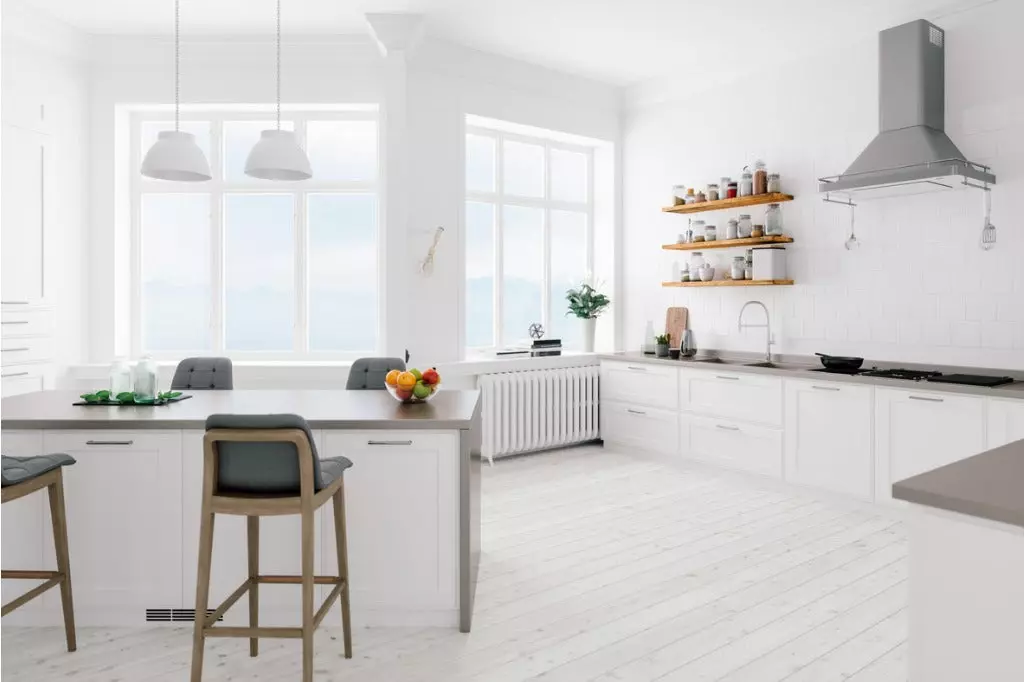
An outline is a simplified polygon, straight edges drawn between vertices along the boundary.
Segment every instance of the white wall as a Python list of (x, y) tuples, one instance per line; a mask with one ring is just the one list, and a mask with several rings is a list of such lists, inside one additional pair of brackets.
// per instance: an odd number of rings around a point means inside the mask
[[(821, 203), (815, 178), (841, 173), (877, 132), (877, 39), (875, 35), (796, 64), (774, 64), (771, 70), (667, 103), (649, 104), (652, 92), (641, 87), (631, 93), (635, 108), (626, 116), (624, 139), (624, 223), (625, 335), (627, 349), (638, 347), (646, 319), (662, 325), (667, 305), (687, 305), (699, 347), (755, 351), (763, 350), (763, 331), (736, 332), (738, 310), (748, 299), (760, 299), (769, 306), (780, 352), (807, 354), (816, 351), (894, 360), (1024, 369), (1024, 186), (1024, 81), (1015, 66), (1024, 63), (1019, 27), (1024, 24), (1024, 2), (1001, 0), (936, 21), (946, 30), (946, 130), (969, 159), (991, 165), (999, 180), (992, 194), (994, 223), (999, 229), (999, 244), (989, 253), (978, 248), (982, 216), (982, 193), (970, 191), (868, 202), (857, 208), (857, 233), (863, 245), (857, 253), (843, 250), (849, 224), (848, 208)], [(789, 249), (789, 270), (797, 286), (742, 289), (666, 289), (658, 285), (669, 276), (672, 261), (689, 255), (660, 249), (686, 227), (686, 217), (660, 213), (674, 184), (702, 185), (727, 175), (738, 178), (741, 167), (760, 157), (782, 175), (783, 189), (798, 198), (783, 206), (786, 231), (797, 240)], [(705, 251), (723, 268), (739, 250)], [(712, 62), (687, 71), (698, 83), (714, 71)], [(695, 216), (717, 223), (721, 234), (730, 215), (724, 212)], [(754, 206), (755, 223), (764, 213)]]

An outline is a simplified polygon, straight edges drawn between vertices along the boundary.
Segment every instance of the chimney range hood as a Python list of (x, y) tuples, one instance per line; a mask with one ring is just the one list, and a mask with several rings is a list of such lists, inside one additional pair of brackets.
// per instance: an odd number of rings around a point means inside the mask
[(964, 185), (986, 190), (997, 181), (988, 167), (969, 161), (945, 133), (944, 44), (944, 31), (926, 20), (917, 20), (879, 32), (879, 133), (842, 175), (819, 178), (819, 193), (848, 193), (848, 200), (836, 203), (853, 203), (852, 197), (872, 198), (947, 189)]

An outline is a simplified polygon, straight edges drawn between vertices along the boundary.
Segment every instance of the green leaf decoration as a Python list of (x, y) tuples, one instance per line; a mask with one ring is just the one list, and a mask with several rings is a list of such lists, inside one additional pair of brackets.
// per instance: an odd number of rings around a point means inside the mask
[(101, 390), (96, 392), (96, 397), (101, 401), (109, 399), (111, 394), (110, 390)]
[(163, 400), (167, 401), (172, 400), (181, 396), (183, 392), (177, 391), (169, 391), (165, 392), (159, 393), (157, 397), (159, 400)]
[(100, 398), (95, 394), (83, 394), (79, 396), (87, 402), (99, 402)]
[(135, 398), (134, 393), (130, 392), (123, 392), (116, 395), (116, 400), (123, 404), (131, 404), (135, 402)]

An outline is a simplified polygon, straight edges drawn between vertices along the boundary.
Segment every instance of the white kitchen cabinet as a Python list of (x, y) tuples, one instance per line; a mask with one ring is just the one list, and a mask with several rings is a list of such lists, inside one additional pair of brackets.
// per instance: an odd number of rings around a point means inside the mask
[(3, 199), (0, 203), (0, 290), (2, 294), (0, 301), (6, 310), (41, 304), (44, 299), (44, 243), (46, 228), (44, 204), (47, 172), (46, 158), (48, 141), (47, 135), (26, 128), (4, 124), (2, 128), (3, 145), (0, 149), (0, 189)]
[(4, 368), (0, 373), (0, 394), (4, 398), (31, 392), (44, 390), (47, 383), (47, 376), (52, 371), (48, 365), (26, 365)]
[[(3, 505), (0, 515), (2, 522), (2, 552), (3, 568), (10, 570), (42, 570), (56, 564), (52, 554), (44, 561), (44, 538), (51, 532), (47, 493), (44, 489)], [(42, 433), (37, 431), (4, 431), (2, 435), (2, 452), (8, 456), (35, 456), (43, 454)], [(41, 614), (44, 608), (43, 600), (35, 599), (3, 619), (5, 624), (42, 624)], [(6, 603), (36, 586), (37, 582), (25, 580), (2, 580), (2, 600)]]
[[(322, 457), (345, 456), (354, 464), (345, 474), (345, 492), (348, 538), (348, 554), (353, 611), (363, 623), (395, 618), (392, 613), (415, 611), (421, 615), (407, 614), (408, 625), (437, 624), (439, 616), (457, 623), (459, 558), (459, 488), (460, 454), (458, 433), (411, 431), (323, 431)], [(322, 532), (323, 572), (335, 575), (337, 565), (332, 502), (323, 507), (325, 519)], [(340, 622), (340, 609), (335, 607), (329, 617)]]
[(872, 453), (872, 387), (825, 381), (787, 380), (785, 384), (786, 440), (785, 479), (791, 482), (864, 498), (871, 499), (874, 491)]
[[(88, 430), (84, 431), (43, 431), (43, 451), (68, 453), (78, 461), (64, 471), (69, 546), (76, 613), (79, 622), (95, 625), (138, 625), (145, 621), (145, 609), (176, 607), (182, 600), (181, 553), (181, 436), (179, 431)], [(44, 554), (49, 566), (54, 565), (52, 538), (46, 536)], [(58, 595), (52, 593), (43, 598), (53, 605), (59, 602)]]
[(693, 414), (683, 414), (680, 419), (681, 451), (683, 456), (729, 468), (781, 478), (783, 470), (782, 429), (725, 418), (709, 417)]
[(603, 399), (600, 404), (602, 437), (605, 442), (613, 443), (630, 448), (671, 455), (677, 455), (679, 446), (678, 416), (675, 411), (653, 408), (642, 405), (607, 401)]
[(988, 399), (988, 433), (987, 448), (993, 448), (1020, 440), (1024, 440), (1024, 400), (993, 399)]
[(782, 381), (780, 377), (733, 371), (723, 368), (709, 371), (685, 369), (680, 372), (680, 405), (682, 410), (708, 416), (723, 417), (749, 422), (754, 422), (782, 427)]
[(985, 450), (985, 423), (984, 398), (923, 390), (907, 390), (876, 388), (875, 393), (875, 496), (877, 500), (892, 500), (891, 487), (894, 482), (967, 458)]
[(610, 361), (601, 362), (601, 401), (605, 400), (634, 405), (655, 407), (664, 410), (676, 410), (678, 406), (678, 369), (674, 367), (643, 362), (633, 363)]

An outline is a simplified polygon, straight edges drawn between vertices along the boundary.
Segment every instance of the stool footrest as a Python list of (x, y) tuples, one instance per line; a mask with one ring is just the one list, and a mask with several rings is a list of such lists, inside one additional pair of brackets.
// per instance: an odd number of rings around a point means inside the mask
[[(6, 604), (0, 610), (0, 615), (5, 616), (11, 612), (35, 598), (41, 595), (48, 590), (62, 583), (65, 580), (63, 574), (58, 573), (53, 577)], [(4, 574), (4, 578), (10, 577)], [(5, 574), (9, 572), (4, 571)]]
[[(296, 575), (260, 575), (256, 577), (256, 582), (260, 584), (297, 584), (301, 585), (303, 581), (302, 576)], [(335, 576), (314, 576), (313, 580), (315, 584), (322, 585), (329, 584), (331, 585), (343, 582), (343, 578)]]
[(52, 578), (60, 578), (63, 574), (58, 571), (28, 570), (2, 570), (0, 573), (0, 578), (5, 579), (19, 579), (46, 580)]
[[(243, 596), (256, 584), (302, 584), (302, 576), (284, 575), (263, 575), (247, 579), (213, 611), (203, 619), (203, 636), (232, 637), (271, 637), (284, 638), (302, 636), (302, 628), (250, 628), (217, 626), (213, 625)], [(327, 584), (335, 585), (314, 616), (314, 629), (318, 626), (340, 594), (346, 583), (345, 579), (337, 576), (314, 576), (314, 584)], [(203, 618), (202, 614), (197, 611), (196, 618)], [(60, 578), (55, 578), (56, 582), (60, 582)], [(294, 631), (299, 634), (289, 634)], [(277, 634), (262, 634), (268, 632)], [(47, 584), (46, 589), (52, 586)]]
[(243, 627), (217, 626), (204, 629), (204, 637), (271, 638), (302, 638), (302, 627)]

